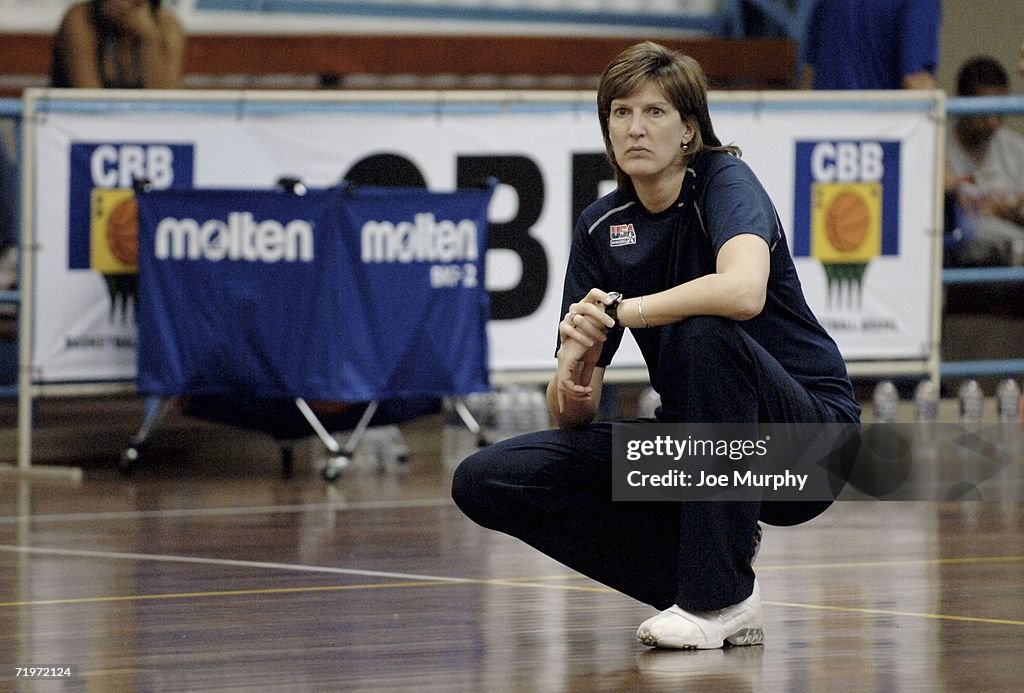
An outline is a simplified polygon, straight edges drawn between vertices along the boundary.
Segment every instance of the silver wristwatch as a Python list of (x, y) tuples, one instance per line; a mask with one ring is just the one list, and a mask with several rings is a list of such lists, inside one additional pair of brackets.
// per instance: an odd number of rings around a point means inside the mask
[(623, 299), (623, 295), (619, 292), (610, 292), (608, 295), (612, 302), (605, 307), (605, 313), (613, 318), (615, 322), (613, 329), (622, 327), (617, 316), (617, 311), (619, 306)]

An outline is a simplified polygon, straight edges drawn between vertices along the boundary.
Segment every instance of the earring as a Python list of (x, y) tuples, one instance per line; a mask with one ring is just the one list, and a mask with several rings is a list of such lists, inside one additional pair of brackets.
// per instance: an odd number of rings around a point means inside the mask
[(689, 146), (689, 143), (688, 142), (684, 142), (683, 144), (682, 142), (682, 149), (683, 151), (687, 151)]

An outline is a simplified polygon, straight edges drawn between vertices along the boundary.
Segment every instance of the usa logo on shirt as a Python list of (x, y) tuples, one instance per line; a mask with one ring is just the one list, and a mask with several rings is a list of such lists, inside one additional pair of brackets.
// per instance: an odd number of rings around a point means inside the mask
[(632, 224), (625, 224), (621, 225), (610, 225), (610, 247), (617, 247), (636, 243), (636, 233)]

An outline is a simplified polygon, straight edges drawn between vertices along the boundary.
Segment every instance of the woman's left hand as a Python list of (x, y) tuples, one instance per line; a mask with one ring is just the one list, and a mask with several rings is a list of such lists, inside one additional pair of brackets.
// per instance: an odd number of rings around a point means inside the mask
[(570, 305), (569, 310), (559, 326), (559, 335), (563, 343), (569, 340), (577, 341), (588, 348), (592, 348), (606, 340), (608, 330), (615, 326), (615, 321), (605, 313), (605, 307), (611, 300), (607, 292), (595, 288), (590, 290), (586, 296), (578, 302)]
[(561, 345), (557, 354), (558, 362), (555, 379), (557, 384), (558, 408), (560, 412), (565, 410), (566, 399), (581, 401), (588, 401), (593, 395), (591, 379), (609, 330), (614, 324), (614, 320), (606, 314), (604, 306), (610, 301), (607, 292), (593, 288), (583, 299), (570, 305), (569, 310), (559, 325)]

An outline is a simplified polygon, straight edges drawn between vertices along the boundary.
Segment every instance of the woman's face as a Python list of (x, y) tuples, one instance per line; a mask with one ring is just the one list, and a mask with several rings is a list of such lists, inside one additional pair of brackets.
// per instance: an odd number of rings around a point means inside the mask
[(682, 145), (690, 142), (694, 134), (692, 126), (684, 120), (655, 82), (649, 82), (637, 91), (625, 97), (612, 100), (608, 125), (608, 130), (614, 156), (619, 167), (635, 182), (652, 182), (682, 170), (684, 163)]

